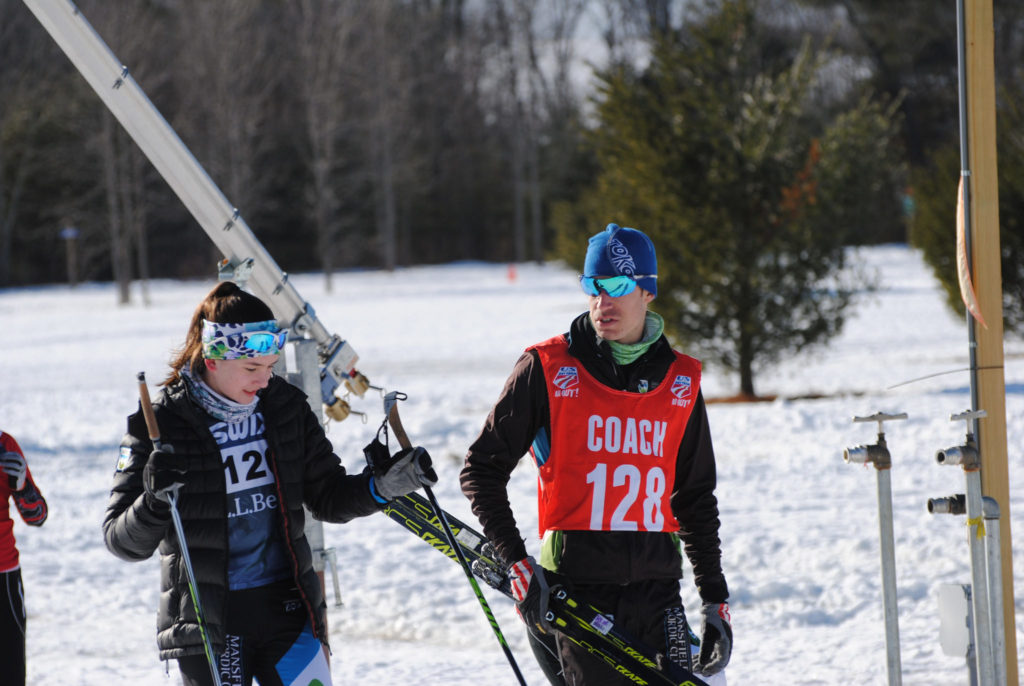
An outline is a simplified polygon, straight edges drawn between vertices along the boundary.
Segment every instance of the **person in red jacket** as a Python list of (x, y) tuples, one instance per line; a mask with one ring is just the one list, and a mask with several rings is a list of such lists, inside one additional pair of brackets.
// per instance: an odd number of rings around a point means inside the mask
[(14, 523), (10, 515), (10, 501), (12, 500), (23, 521), (30, 526), (42, 526), (47, 516), (47, 505), (33, 479), (22, 450), (13, 436), (0, 430), (0, 524), (0, 665), (0, 684), (7, 686), (24, 686), (26, 674), (25, 630), (26, 616), (18, 550), (13, 532)]
[[(701, 362), (673, 350), (664, 335), (664, 320), (647, 308), (657, 293), (657, 263), (653, 244), (643, 232), (613, 224), (590, 239), (580, 282), (590, 308), (573, 321), (568, 332), (528, 348), (520, 358), (476, 441), (470, 446), (460, 478), (462, 489), (497, 552), (507, 563), (519, 611), (531, 633), (531, 645), (551, 683), (573, 686), (630, 683), (583, 649), (561, 639), (543, 619), (548, 586), (565, 582), (576, 598), (612, 615), (643, 642), (716, 683), (730, 658), (732, 638), (727, 586), (721, 564), (715, 462), (705, 404), (700, 389)], [(514, 518), (506, 489), (511, 473), (528, 450), (538, 467), (538, 507), (541, 548), (540, 563), (530, 555)], [(694, 570), (694, 580), (702, 601), (702, 638), (699, 652), (692, 664), (689, 632), (680, 596), (682, 569), (680, 542)], [(544, 657), (551, 633), (555, 633), (556, 659)]]

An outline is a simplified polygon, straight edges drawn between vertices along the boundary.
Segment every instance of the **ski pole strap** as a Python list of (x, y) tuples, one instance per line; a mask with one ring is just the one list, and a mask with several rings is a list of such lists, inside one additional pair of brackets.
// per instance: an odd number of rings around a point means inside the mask
[(412, 447), (411, 442), (402, 425), (398, 412), (398, 402), (407, 399), (407, 395), (397, 391), (392, 391), (385, 396), (384, 403), (385, 413), (387, 417), (386, 421), (391, 427), (396, 439), (402, 448), (408, 448)]

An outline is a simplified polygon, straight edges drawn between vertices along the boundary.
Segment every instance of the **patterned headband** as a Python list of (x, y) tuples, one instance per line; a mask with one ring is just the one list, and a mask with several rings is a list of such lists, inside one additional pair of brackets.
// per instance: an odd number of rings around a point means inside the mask
[(260, 357), (279, 353), (287, 340), (288, 329), (279, 329), (275, 320), (244, 323), (230, 323), (222, 324), (203, 319), (202, 346), (204, 359), (225, 360)]

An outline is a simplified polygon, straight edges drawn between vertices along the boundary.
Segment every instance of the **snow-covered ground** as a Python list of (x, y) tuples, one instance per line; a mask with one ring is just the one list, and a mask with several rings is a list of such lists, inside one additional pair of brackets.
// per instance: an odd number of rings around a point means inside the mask
[[(825, 349), (793, 359), (756, 377), (758, 391), (781, 398), (771, 403), (711, 405), (709, 411), (718, 460), (724, 565), (732, 594), (735, 648), (728, 674), (732, 685), (767, 683), (766, 675), (784, 675), (790, 684), (886, 684), (885, 639), (881, 602), (875, 469), (844, 464), (843, 447), (874, 441), (876, 425), (851, 423), (853, 415), (907, 411), (910, 420), (885, 427), (891, 453), (903, 684), (967, 684), (965, 660), (945, 655), (939, 646), (936, 592), (940, 585), (970, 581), (965, 520), (926, 512), (927, 499), (964, 491), (963, 471), (935, 464), (935, 450), (961, 442), (965, 428), (948, 417), (970, 407), (966, 325), (943, 306), (941, 292), (917, 252), (902, 246), (885, 246), (861, 252), (880, 279), (880, 289), (861, 298), (842, 335)], [(137, 406), (136, 372), (146, 371), (154, 392), (172, 348), (180, 344), (192, 310), (211, 282), (151, 282), (151, 306), (117, 307), (111, 284), (0, 290), (0, 318), (9, 348), (0, 358), (0, 427), (18, 438), (50, 506), (50, 519), (41, 530), (16, 524), (27, 594), (29, 682), (96, 685), (131, 683), (139, 686), (181, 683), (174, 664), (168, 676), (155, 651), (158, 561), (129, 564), (116, 559), (103, 548), (100, 526), (126, 416)], [(325, 294), (321, 277), (296, 275), (294, 282), (328, 328), (349, 340), (361, 356), (359, 367), (376, 385), (408, 393), (402, 416), (411, 438), (432, 451), (441, 479), (435, 493), (451, 513), (474, 522), (456, 481), (462, 458), (523, 347), (564, 330), (585, 304), (571, 269), (520, 264), (513, 282), (505, 265), (458, 264), (335, 276), (335, 294)], [(324, 528), (327, 545), (337, 550), (342, 604), (329, 607), (335, 683), (512, 684), (516, 682), (461, 570), (382, 515)], [(1024, 345), (1008, 341), (1006, 371), (1010, 484), (1024, 481)], [(383, 417), (379, 396), (372, 392), (352, 405), (370, 416), (330, 425), (329, 435), (348, 468), (362, 468), (362, 449)], [(510, 602), (484, 588), (529, 684), (544, 684)], [(524, 533), (536, 532), (534, 467), (525, 459), (509, 487)], [(713, 367), (705, 371), (704, 388), (708, 398), (735, 393), (736, 379)], [(1024, 530), (1019, 495), (1010, 503), (1013, 534)], [(688, 576), (683, 582), (688, 609), (695, 616), (698, 602)], [(1017, 547), (1015, 587), (1022, 588), (1024, 548)], [(897, 385), (950, 369), (957, 372)]]

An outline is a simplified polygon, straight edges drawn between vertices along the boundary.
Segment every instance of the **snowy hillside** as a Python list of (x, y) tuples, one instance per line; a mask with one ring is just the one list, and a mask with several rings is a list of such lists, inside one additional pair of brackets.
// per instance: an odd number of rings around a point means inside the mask
[[(965, 323), (945, 309), (939, 288), (916, 252), (902, 246), (884, 246), (861, 253), (882, 287), (861, 299), (842, 336), (825, 349), (758, 375), (757, 389), (780, 397), (772, 403), (710, 405), (709, 413), (718, 459), (724, 566), (732, 593), (735, 650), (728, 674), (732, 685), (759, 684), (763, 673), (788, 674), (795, 685), (884, 684), (886, 672), (880, 586), (875, 471), (843, 463), (843, 447), (874, 441), (875, 425), (851, 423), (851, 417), (881, 411), (910, 413), (909, 421), (887, 424), (892, 472), (903, 669), (906, 685), (967, 684), (964, 659), (943, 655), (938, 643), (937, 587), (970, 579), (964, 518), (928, 515), (926, 500), (963, 491), (963, 471), (935, 465), (935, 450), (961, 442), (965, 426), (947, 418), (970, 407), (968, 374), (963, 371), (897, 384), (968, 365)], [(192, 310), (211, 282), (152, 282), (150, 306), (118, 307), (110, 284), (0, 290), (0, 318), (10, 347), (0, 359), (0, 427), (18, 438), (50, 507), (50, 520), (39, 530), (16, 523), (27, 595), (29, 682), (95, 686), (124, 683), (151, 686), (180, 683), (174, 664), (168, 678), (154, 648), (158, 571), (156, 558), (132, 565), (114, 558), (104, 547), (99, 531), (125, 418), (137, 405), (136, 372), (145, 371), (155, 392), (172, 348), (180, 344)], [(377, 385), (409, 394), (402, 418), (411, 438), (431, 450), (439, 469), (438, 499), (454, 515), (474, 522), (456, 481), (462, 458), (523, 347), (564, 330), (585, 304), (571, 269), (520, 265), (512, 282), (504, 265), (461, 264), (383, 272), (348, 273), (335, 277), (335, 295), (325, 295), (320, 277), (294, 276), (296, 286), (328, 328), (349, 340), (360, 355), (359, 368)], [(343, 605), (329, 607), (335, 683), (512, 684), (516, 682), (460, 569), (385, 517), (324, 526), (327, 544), (337, 550)], [(1024, 345), (1008, 342), (1006, 372), (1011, 484), (1024, 484)], [(347, 467), (362, 469), (362, 450), (382, 418), (380, 399), (372, 394), (352, 404), (370, 416), (330, 426), (329, 434)], [(543, 684), (510, 602), (486, 591), (529, 683)], [(509, 486), (524, 534), (536, 534), (534, 467), (525, 459)], [(713, 368), (705, 371), (706, 397), (734, 394), (736, 380)], [(1010, 502), (1012, 532), (1024, 532), (1024, 502)], [(1016, 588), (1024, 588), (1024, 546), (1015, 556)], [(688, 570), (684, 586), (691, 616), (698, 608)]]

